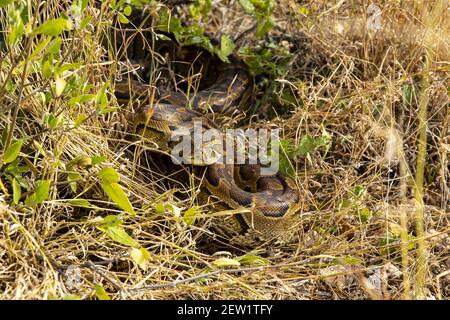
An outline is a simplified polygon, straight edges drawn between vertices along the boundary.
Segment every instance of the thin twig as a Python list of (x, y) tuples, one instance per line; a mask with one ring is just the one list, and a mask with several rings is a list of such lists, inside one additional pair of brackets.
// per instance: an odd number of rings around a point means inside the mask
[(217, 270), (207, 273), (195, 276), (180, 280), (176, 280), (172, 282), (168, 283), (158, 284), (129, 289), (130, 292), (137, 292), (148, 291), (162, 288), (166, 288), (175, 287), (179, 285), (195, 281), (201, 279), (210, 277), (221, 274), (228, 274), (242, 272), (247, 272), (262, 271), (267, 267), (251, 267), (253, 268), (237, 269), (223, 269)]

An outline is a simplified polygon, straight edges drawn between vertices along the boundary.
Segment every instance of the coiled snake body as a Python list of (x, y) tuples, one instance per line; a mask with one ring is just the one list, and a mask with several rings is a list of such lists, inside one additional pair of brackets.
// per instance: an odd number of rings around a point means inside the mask
[[(218, 199), (231, 209), (245, 209), (233, 216), (241, 231), (253, 231), (261, 238), (275, 237), (285, 232), (290, 223), (290, 218), (299, 208), (299, 191), (293, 180), (278, 173), (270, 176), (264, 176), (260, 175), (261, 165), (212, 163), (212, 164), (196, 163), (200, 165), (207, 165), (204, 181), (203, 192), (208, 193)], [(220, 130), (217, 124), (202, 114), (207, 109), (217, 113), (223, 113), (230, 114), (238, 109), (241, 104), (246, 101), (245, 96), (249, 94), (250, 75), (240, 62), (234, 60), (233, 63), (219, 66), (217, 70), (218, 74), (217, 81), (209, 87), (197, 93), (195, 97), (189, 101), (184, 95), (178, 92), (163, 92), (158, 94), (153, 103), (138, 110), (132, 119), (134, 130), (157, 142), (161, 148), (170, 148), (170, 138), (175, 130), (183, 129), (192, 134), (194, 121), (201, 120), (203, 130), (212, 128)], [(139, 96), (148, 95), (152, 91), (150, 87), (137, 81), (129, 80), (128, 82), (116, 84), (116, 95), (125, 94), (129, 99), (131, 95)]]

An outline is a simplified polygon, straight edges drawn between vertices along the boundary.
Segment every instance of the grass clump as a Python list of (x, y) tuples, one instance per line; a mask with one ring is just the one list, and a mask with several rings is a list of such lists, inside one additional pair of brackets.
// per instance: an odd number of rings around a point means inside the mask
[[(450, 295), (449, 190), (449, 21), (447, 3), (439, 0), (432, 6), (422, 2), (385, 1), (381, 7), (381, 28), (368, 28), (370, 13), (362, 0), (334, 3), (327, 1), (222, 1), (212, 7), (210, 0), (195, 4), (168, 6), (157, 1), (131, 1), (145, 12), (149, 22), (141, 25), (134, 22), (131, 6), (122, 1), (17, 1), (2, 1), (0, 15), (0, 296), (5, 299), (58, 299), (71, 298), (94, 299), (146, 298), (159, 299), (448, 299)], [(177, 74), (169, 60), (155, 49), (156, 40), (166, 37), (169, 30), (178, 42), (207, 49), (225, 62), (232, 52), (241, 56), (255, 77), (254, 106), (246, 117), (226, 119), (226, 123), (258, 126), (277, 125), (283, 129), (284, 172), (296, 178), (304, 200), (291, 243), (264, 243), (254, 247), (228, 244), (213, 228), (218, 216), (212, 206), (198, 201), (199, 181), (181, 182), (176, 173), (166, 176), (153, 169), (145, 152), (157, 146), (129, 141), (126, 119), (134, 107), (119, 104), (113, 90), (119, 76), (137, 71), (123, 49), (132, 44), (116, 41), (126, 31), (151, 53), (150, 84), (158, 85), (165, 74), (172, 74), (168, 86), (184, 85), (196, 91), (199, 74)]]

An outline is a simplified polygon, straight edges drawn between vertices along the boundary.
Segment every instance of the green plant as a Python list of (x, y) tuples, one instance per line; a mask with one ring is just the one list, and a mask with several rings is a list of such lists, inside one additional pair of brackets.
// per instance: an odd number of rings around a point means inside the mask
[(251, 15), (255, 17), (257, 21), (257, 28), (255, 32), (257, 37), (262, 37), (275, 26), (275, 20), (273, 16), (273, 12), (275, 8), (276, 4), (276, 0), (239, 0), (239, 2), (246, 13)]

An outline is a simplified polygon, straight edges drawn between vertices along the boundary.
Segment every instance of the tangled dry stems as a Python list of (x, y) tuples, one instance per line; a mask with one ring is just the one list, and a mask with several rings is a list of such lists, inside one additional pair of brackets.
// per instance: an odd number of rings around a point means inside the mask
[[(270, 119), (255, 120), (254, 125), (276, 124), (283, 128), (284, 137), (299, 142), (304, 135), (321, 136), (325, 130), (332, 138), (332, 146), (326, 154), (319, 150), (294, 162), (305, 204), (296, 224), (294, 241), (286, 244), (271, 243), (252, 248), (227, 244), (210, 229), (216, 218), (212, 205), (197, 203), (199, 183), (180, 184), (175, 180), (168, 188), (167, 178), (151, 171), (142, 160), (148, 145), (133, 148), (125, 138), (122, 109), (104, 116), (95, 115), (90, 104), (68, 109), (65, 99), (56, 99), (50, 104), (43, 103), (40, 94), (45, 88), (45, 82), (28, 82), (20, 99), (17, 90), (3, 97), (0, 127), (4, 131), (11, 121), (10, 107), (20, 100), (20, 116), (13, 137), (31, 137), (23, 153), (36, 170), (26, 177), (28, 184), (43, 177), (53, 182), (49, 200), (33, 208), (15, 208), (6, 194), (0, 198), (0, 294), (5, 299), (60, 298), (76, 295), (82, 298), (94, 298), (94, 284), (101, 284), (112, 298), (143, 299), (398, 299), (414, 295), (415, 276), (418, 268), (426, 267), (426, 279), (423, 298), (448, 299), (450, 295), (449, 180), (448, 38), (449, 25), (448, 10), (434, 21), (431, 41), (424, 42), (422, 36), (426, 30), (422, 14), (430, 10), (410, 2), (402, 6), (391, 0), (383, 6), (383, 29), (373, 34), (365, 26), (365, 8), (360, 1), (334, 4), (324, 1), (303, 4), (292, 1), (281, 1), (277, 8), (278, 27), (269, 34), (276, 43), (288, 47), (293, 54), (285, 76), (273, 79), (277, 92), (289, 91), (295, 98), (286, 111)], [(96, 92), (104, 81), (114, 79), (114, 72), (122, 67), (113, 57), (105, 61), (105, 50), (99, 40), (104, 30), (98, 22), (112, 18), (91, 6), (88, 10), (94, 19), (89, 36), (74, 33), (63, 40), (68, 63), (82, 58), (85, 63), (83, 70)], [(77, 186), (78, 197), (87, 198), (97, 208), (89, 209), (75, 206), (70, 201), (76, 195), (70, 190), (64, 165), (80, 156), (101, 156), (108, 160), (101, 165), (115, 167), (120, 174), (121, 182), (138, 214), (135, 218), (123, 213), (104, 195), (96, 175), (98, 167), (78, 166), (84, 178)], [(416, 166), (418, 139), (418, 99), (422, 93), (428, 96), (428, 140), (426, 161), (424, 233), (427, 265), (417, 265), (417, 243), (415, 227), (414, 176)], [(129, 248), (113, 241), (94, 226), (95, 218), (116, 213), (123, 217), (125, 230), (152, 254), (144, 271), (129, 258)], [(219, 30), (235, 37), (252, 28), (255, 20), (243, 14), (236, 1), (216, 2), (212, 16), (201, 22), (209, 33), (217, 34)], [(200, 204), (202, 215), (190, 226), (186, 226), (175, 212), (158, 213), (154, 206), (161, 201), (175, 205), (183, 210)], [(232, 269), (220, 268), (212, 263), (220, 257), (236, 258), (250, 253), (262, 258)], [(50, 111), (64, 115), (66, 127), (50, 130), (42, 130), (42, 115)], [(399, 230), (402, 214), (406, 215), (409, 238), (408, 265), (401, 258)], [(410, 105), (403, 102), (402, 93), (405, 83), (415, 87), (417, 93)], [(364, 197), (349, 206), (344, 204), (352, 199), (352, 193), (358, 185), (364, 187)], [(423, 70), (426, 48), (434, 50), (431, 70)], [(24, 54), (23, 48), (13, 48), (8, 57), (17, 63)], [(74, 119), (81, 113), (90, 116), (79, 128), (73, 128)], [(205, 239), (218, 241), (219, 252), (203, 247)], [(425, 71), (429, 73), (429, 88), (425, 91), (419, 85)], [(244, 44), (257, 46), (258, 42), (251, 33), (242, 38)], [(354, 211), (366, 207), (372, 215), (365, 221)], [(48, 14), (57, 16), (62, 4), (54, 0)], [(261, 109), (271, 110), (270, 100), (262, 100)], [(0, 76), (4, 79), (8, 70), (2, 67)], [(14, 81), (20, 82), (20, 74), (13, 74)], [(300, 8), (304, 6), (310, 10), (306, 15)], [(117, 106), (112, 95), (111, 106)]]

